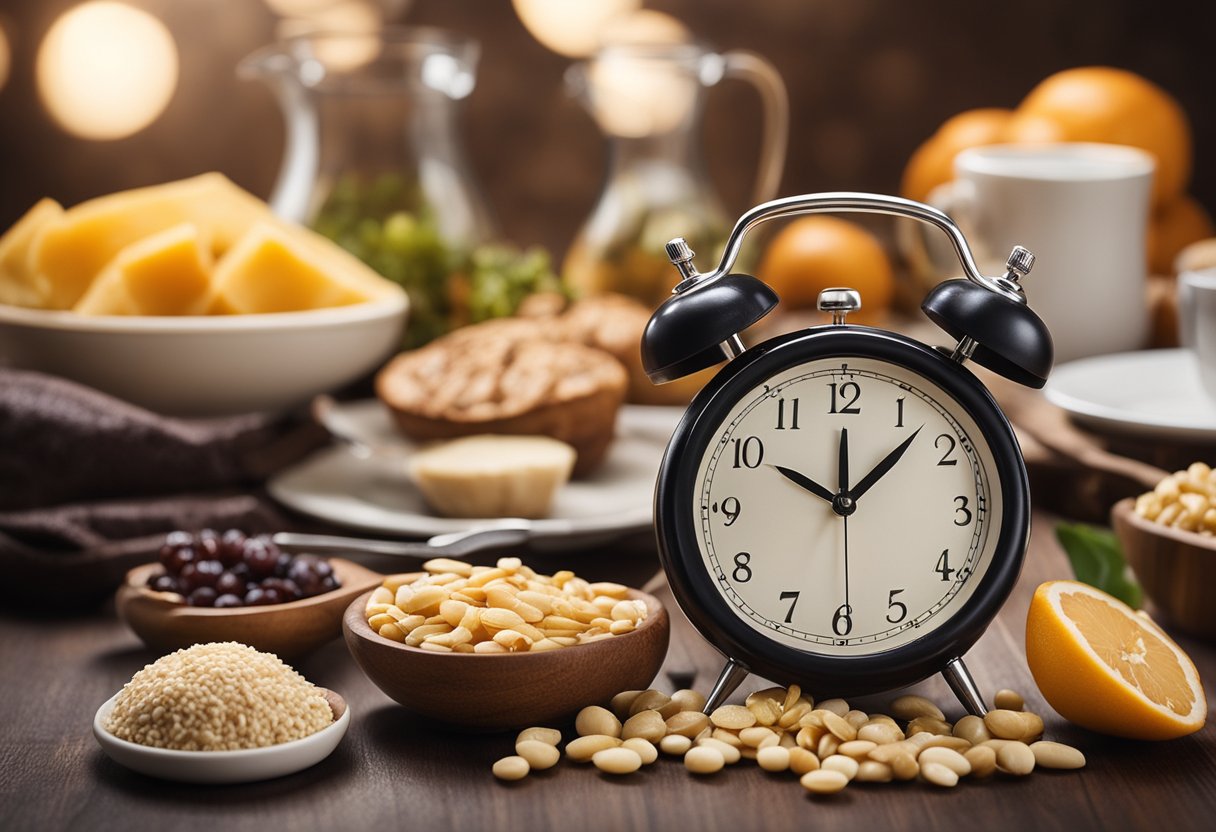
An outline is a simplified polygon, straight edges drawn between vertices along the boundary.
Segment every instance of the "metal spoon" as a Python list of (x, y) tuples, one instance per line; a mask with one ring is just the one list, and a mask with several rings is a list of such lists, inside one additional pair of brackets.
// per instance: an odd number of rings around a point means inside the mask
[(422, 558), (426, 559), (440, 556), (459, 559), (483, 550), (526, 543), (532, 535), (532, 523), (522, 519), (506, 519), (495, 523), (467, 530), (436, 535), (423, 542), (406, 542), (284, 532), (275, 534), (272, 539), (284, 551), (355, 553)]

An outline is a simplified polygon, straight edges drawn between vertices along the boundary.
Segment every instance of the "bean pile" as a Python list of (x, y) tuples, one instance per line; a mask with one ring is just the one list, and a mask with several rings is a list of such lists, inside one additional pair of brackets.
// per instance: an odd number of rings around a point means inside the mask
[[(565, 745), (565, 756), (576, 763), (589, 762), (604, 773), (626, 775), (654, 762), (660, 753), (682, 758), (685, 768), (694, 775), (711, 775), (742, 760), (754, 760), (765, 772), (792, 772), (808, 792), (819, 795), (839, 792), (851, 782), (880, 783), (917, 780), (948, 789), (964, 778), (984, 779), (998, 772), (1014, 776), (1029, 775), (1035, 768), (1076, 769), (1085, 766), (1085, 755), (1068, 745), (1042, 740), (1043, 720), (1025, 709), (1022, 697), (1009, 689), (998, 692), (986, 717), (969, 715), (951, 724), (933, 701), (917, 695), (900, 696), (891, 703), (890, 714), (869, 714), (851, 708), (844, 699), (828, 699), (817, 704), (796, 685), (759, 690), (748, 696), (744, 705), (722, 705), (709, 714), (702, 713), (707, 700), (694, 690), (680, 690), (670, 696), (656, 690), (621, 692), (607, 707), (589, 706), (579, 713), (574, 727), (579, 736)], [(493, 774), (503, 780), (524, 779), (530, 770), (551, 768), (559, 760), (560, 731), (540, 727), (523, 730), (516, 739), (516, 754), (494, 763)]]
[(364, 611), (369, 624), (380, 636), (429, 651), (468, 653), (537, 652), (582, 644), (631, 632), (647, 618), (648, 610), (644, 601), (629, 599), (627, 587), (613, 583), (589, 583), (567, 570), (549, 576), (536, 573), (517, 558), (499, 558), (495, 567), (477, 566), (441, 557), (422, 564), (428, 575), (390, 575), (371, 595)]
[(1141, 495), (1136, 500), (1134, 509), (1136, 514), (1159, 524), (1207, 535), (1216, 534), (1216, 474), (1211, 467), (1201, 461), (1192, 464), (1184, 471), (1178, 471), (1160, 481), (1154, 490)]

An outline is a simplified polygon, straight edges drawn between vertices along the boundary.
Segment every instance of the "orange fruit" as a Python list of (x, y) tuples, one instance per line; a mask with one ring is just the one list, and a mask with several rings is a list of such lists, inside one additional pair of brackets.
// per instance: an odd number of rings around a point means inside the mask
[[(1134, 73), (1109, 67), (1085, 67), (1066, 70), (1050, 76), (1033, 89), (1017, 108), (1017, 117), (1009, 126), (1008, 139), (1015, 142), (1048, 140), (1078, 142), (1098, 142), (1133, 146), (1144, 150), (1156, 157), (1157, 165), (1154, 182), (1154, 206), (1164, 205), (1183, 193), (1189, 180), (1192, 163), (1192, 135), (1186, 115), (1176, 100), (1161, 88)], [(1060, 128), (1057, 136), (1044, 135), (1047, 122), (1053, 122)]]
[(814, 308), (820, 291), (832, 287), (848, 287), (858, 290), (862, 297), (862, 310), (854, 317), (862, 322), (873, 321), (890, 306), (895, 287), (891, 264), (879, 240), (863, 227), (849, 221), (827, 216), (808, 216), (790, 222), (769, 242), (756, 274), (774, 289), (787, 309)]
[(1150, 273), (1155, 274), (1171, 274), (1175, 272), (1174, 263), (1179, 253), (1190, 244), (1216, 235), (1216, 229), (1208, 212), (1192, 196), (1184, 195), (1158, 210), (1151, 219), (1148, 230), (1147, 245)]
[(906, 166), (901, 185), (901, 193), (909, 199), (924, 200), (932, 189), (954, 179), (953, 160), (959, 152), (970, 147), (999, 143), (1005, 140), (1005, 129), (1014, 114), (1010, 110), (994, 108), (968, 110), (947, 120), (934, 135), (916, 150)]
[(1180, 647), (1147, 616), (1139, 614), (1122, 602), (1091, 586), (1073, 581), (1052, 581), (1040, 585), (1033, 596), (1027, 619), (1026, 644), (1028, 665), (1045, 699), (1060, 714), (1078, 725), (1101, 733), (1135, 739), (1162, 740), (1188, 735), (1203, 727), (1206, 717), (1206, 698), (1195, 665)]

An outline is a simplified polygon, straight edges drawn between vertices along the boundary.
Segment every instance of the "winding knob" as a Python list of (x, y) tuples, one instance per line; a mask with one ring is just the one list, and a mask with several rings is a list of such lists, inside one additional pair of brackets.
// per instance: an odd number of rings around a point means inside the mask
[(859, 292), (850, 288), (837, 287), (825, 289), (819, 293), (817, 307), (819, 311), (833, 314), (833, 324), (840, 325), (845, 323), (846, 314), (860, 310), (862, 305)]
[(1009, 273), (1007, 278), (1015, 281), (1029, 273), (1032, 269), (1035, 262), (1035, 255), (1027, 249), (1019, 245), (1014, 247), (1007, 260), (1006, 268)]
[(677, 237), (665, 243), (665, 251), (670, 261), (681, 274), (682, 282), (676, 286), (675, 292), (679, 292), (693, 285), (690, 280), (697, 277), (699, 273), (692, 261), (696, 254), (683, 237)]

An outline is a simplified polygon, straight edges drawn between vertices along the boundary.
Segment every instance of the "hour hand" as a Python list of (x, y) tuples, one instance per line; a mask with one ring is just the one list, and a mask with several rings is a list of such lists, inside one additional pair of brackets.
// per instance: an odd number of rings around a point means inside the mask
[(835, 495), (829, 490), (823, 486), (802, 474), (789, 468), (777, 465), (772, 465), (772, 467), (779, 471), (782, 475), (802, 488), (830, 503), (834, 500)]
[(900, 459), (915, 439), (923, 427), (923, 425), (903, 442), (886, 456), (878, 465), (859, 481), (849, 494), (855, 502), (883, 477)]

